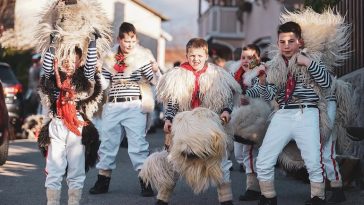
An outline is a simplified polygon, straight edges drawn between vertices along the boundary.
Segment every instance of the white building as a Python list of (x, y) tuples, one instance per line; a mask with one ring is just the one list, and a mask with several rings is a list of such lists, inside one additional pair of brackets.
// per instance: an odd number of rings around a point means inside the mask
[(219, 56), (229, 60), (240, 56), (239, 52), (234, 55), (234, 51), (250, 43), (256, 43), (261, 47), (265, 47), (270, 43), (276, 41), (276, 30), (279, 23), (279, 16), (284, 7), (296, 7), (301, 5), (303, 1), (299, 0), (283, 1), (285, 0), (199, 0), (199, 7), (201, 8), (202, 1), (207, 1), (209, 5), (205, 11), (199, 10), (199, 16), (198, 20), (199, 26), (199, 35), (207, 40), (211, 49), (216, 51)]
[[(166, 41), (172, 40), (172, 37), (162, 29), (162, 23), (168, 20), (168, 18), (164, 16), (149, 6), (138, 0), (98, 0), (104, 9), (108, 18), (112, 24), (114, 41), (115, 42), (120, 24), (125, 21), (135, 25), (141, 45), (150, 49), (156, 58), (160, 66), (164, 68), (165, 60), (165, 53)], [(21, 49), (34, 47), (33, 40), (32, 38), (34, 29), (37, 24), (39, 17), (37, 16), (46, 3), (49, 3), (50, 0), (16, 0), (15, 7), (15, 22), (14, 26), (15, 34), (13, 35), (12, 46)]]

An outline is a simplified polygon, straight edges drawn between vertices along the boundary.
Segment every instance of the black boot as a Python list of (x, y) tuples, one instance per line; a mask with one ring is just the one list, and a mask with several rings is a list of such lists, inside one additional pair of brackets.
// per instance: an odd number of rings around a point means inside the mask
[(166, 202), (162, 200), (158, 199), (155, 205), (168, 205), (168, 202)]
[(146, 185), (146, 183), (140, 178), (139, 178), (141, 189), (141, 196), (146, 197), (150, 197), (154, 196), (154, 194), (150, 184)]
[(240, 201), (250, 201), (259, 200), (261, 195), (261, 192), (250, 190), (246, 190), (245, 194), (244, 195), (240, 195), (239, 198)]
[(260, 200), (258, 204), (259, 205), (277, 205), (277, 199), (276, 195), (274, 198), (267, 198), (263, 195), (260, 196)]
[(327, 201), (328, 204), (334, 204), (346, 201), (346, 198), (342, 187), (338, 188), (332, 188), (332, 192), (331, 196)]
[(104, 176), (99, 174), (98, 177), (98, 179), (95, 184), (89, 191), (90, 194), (98, 194), (107, 193), (108, 191), (111, 177)]
[(309, 200), (305, 202), (305, 205), (324, 205), (326, 204), (325, 200), (318, 197), (319, 196), (315, 196)]
[(232, 200), (227, 201), (221, 202), (220, 201), (220, 205), (233, 205), (233, 204)]

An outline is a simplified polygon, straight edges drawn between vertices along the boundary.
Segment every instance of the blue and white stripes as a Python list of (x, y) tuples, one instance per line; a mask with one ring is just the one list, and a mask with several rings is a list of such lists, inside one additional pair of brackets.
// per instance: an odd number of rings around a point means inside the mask
[(102, 70), (102, 74), (106, 81), (111, 81), (111, 87), (109, 93), (109, 97), (116, 97), (114, 98), (122, 97), (139, 96), (141, 95), (139, 86), (138, 81), (140, 81), (142, 77), (146, 78), (150, 83), (153, 79), (154, 75), (153, 76), (152, 65), (153, 64), (149, 63), (134, 71), (130, 76), (125, 76), (124, 72), (120, 72), (114, 75), (113, 75), (108, 71), (105, 69)]
[[(303, 80), (303, 74), (299, 74), (301, 75), (296, 76), (296, 86), (292, 95), (292, 101), (288, 102), (288, 104), (292, 103), (295, 104), (297, 100), (301, 103), (315, 104), (319, 101), (319, 97), (316, 93), (311, 85), (307, 85)], [(330, 73), (326, 69), (326, 68), (322, 62), (318, 63), (313, 60), (308, 68), (307, 68), (310, 73), (313, 80), (322, 88), (328, 88), (331, 86), (332, 80)], [(273, 84), (263, 85), (259, 85), (253, 88), (258, 91), (260, 95), (267, 101), (273, 100), (275, 96), (277, 101), (280, 105), (286, 104), (284, 101), (285, 91), (284, 87), (279, 89)]]

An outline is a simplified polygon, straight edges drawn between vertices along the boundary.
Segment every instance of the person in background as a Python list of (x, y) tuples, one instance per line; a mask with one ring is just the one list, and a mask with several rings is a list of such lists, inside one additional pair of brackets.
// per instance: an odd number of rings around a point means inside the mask
[[(149, 154), (149, 144), (146, 139), (147, 125), (147, 114), (153, 111), (144, 107), (148, 99), (154, 103), (152, 92), (144, 92), (143, 88), (151, 84), (156, 84), (160, 74), (159, 68), (150, 51), (142, 47), (137, 44), (137, 35), (136, 30), (133, 24), (124, 21), (119, 28), (118, 39), (118, 45), (104, 57), (104, 64), (102, 72), (104, 79), (104, 88), (109, 87), (108, 100), (103, 107), (101, 129), (101, 144), (99, 150), (99, 161), (95, 167), (99, 169), (98, 178), (94, 185), (89, 191), (90, 194), (102, 194), (108, 192), (111, 178), (112, 170), (116, 169), (116, 165), (115, 160), (122, 140), (126, 135), (128, 144), (128, 153), (135, 171), (140, 171), (144, 162)], [(152, 188), (139, 178), (141, 189), (141, 196), (146, 197), (150, 197), (154, 195)]]

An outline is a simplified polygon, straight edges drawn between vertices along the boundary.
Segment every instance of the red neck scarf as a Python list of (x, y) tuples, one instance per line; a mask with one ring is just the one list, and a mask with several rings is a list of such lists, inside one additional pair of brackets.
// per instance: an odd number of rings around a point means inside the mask
[(119, 46), (118, 48), (118, 52), (115, 56), (116, 64), (115, 62), (114, 68), (118, 73), (120, 72), (124, 72), (125, 68), (126, 70), (126, 65), (124, 61), (125, 59), (125, 57), (120, 48)]
[[(285, 93), (284, 100), (286, 104), (287, 104), (289, 100), (293, 94), (296, 84), (296, 82), (293, 76), (290, 72), (288, 72), (287, 77), (287, 79), (285, 89)], [(287, 60), (284, 56), (283, 58), (285, 62), (287, 68), (288, 66), (288, 62), (289, 64), (288, 58)]]
[(57, 111), (57, 115), (61, 118), (65, 126), (72, 132), (78, 136), (82, 136), (79, 130), (77, 129), (81, 126), (85, 126), (88, 123), (78, 120), (75, 100), (76, 95), (74, 90), (71, 85), (71, 78), (68, 77), (62, 84), (63, 85), (59, 88), (61, 89), (60, 94), (56, 102)]
[(243, 91), (243, 94), (245, 94), (245, 92), (247, 88), (247, 87), (244, 83), (243, 75), (245, 72), (245, 71), (241, 65), (238, 70), (236, 72), (234, 76), (235, 79), (241, 87)]
[(208, 67), (207, 64), (200, 70), (198, 71), (194, 70), (192, 66), (187, 62), (186, 62), (182, 64), (181, 63), (181, 67), (187, 70), (192, 72), (194, 74), (195, 78), (195, 82), (194, 89), (192, 94), (191, 107), (194, 108), (198, 107), (201, 105), (201, 101), (199, 97), (199, 78), (201, 74), (205, 73)]

